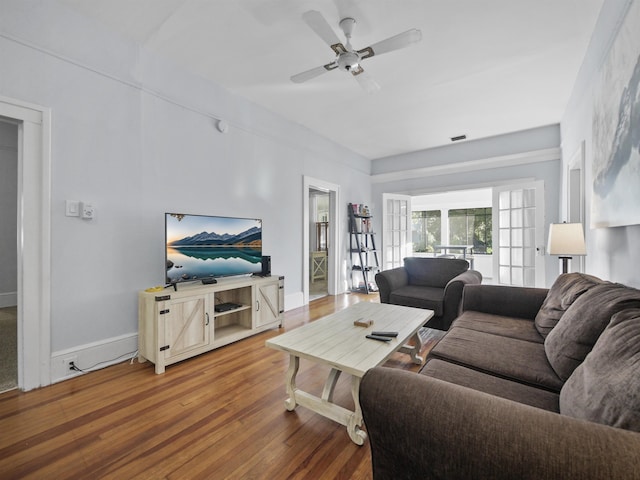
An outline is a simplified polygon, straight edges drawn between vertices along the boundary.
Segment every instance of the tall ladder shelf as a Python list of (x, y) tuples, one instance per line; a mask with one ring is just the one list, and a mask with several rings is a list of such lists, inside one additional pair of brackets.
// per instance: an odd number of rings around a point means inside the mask
[(374, 277), (379, 270), (379, 263), (378, 254), (375, 243), (375, 234), (371, 228), (371, 220), (372, 216), (367, 212), (361, 213), (356, 210), (353, 204), (349, 203), (348, 208), (349, 222), (350, 244), (351, 270), (351, 282), (353, 291), (363, 292), (368, 294), (373, 291), (377, 291)]

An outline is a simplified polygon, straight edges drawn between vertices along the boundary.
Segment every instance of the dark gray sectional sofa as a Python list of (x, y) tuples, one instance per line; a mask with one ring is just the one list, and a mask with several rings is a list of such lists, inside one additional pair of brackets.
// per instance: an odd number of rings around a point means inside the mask
[(640, 291), (591, 276), (574, 273), (561, 275), (549, 290), (485, 285), (469, 285), (465, 287), (461, 314), (442, 339), (431, 351), (419, 374), (382, 367), (370, 370), (361, 381), (360, 398), (364, 419), (371, 443), (374, 478), (467, 479), (596, 479), (640, 479), (640, 297)]

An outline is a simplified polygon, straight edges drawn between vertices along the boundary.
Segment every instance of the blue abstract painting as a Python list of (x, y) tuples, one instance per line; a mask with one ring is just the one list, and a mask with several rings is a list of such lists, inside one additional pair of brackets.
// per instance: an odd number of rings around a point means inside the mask
[(622, 226), (640, 224), (640, 33), (640, 2), (633, 2), (604, 62), (594, 92), (592, 172), (593, 186), (591, 202), (591, 228)]

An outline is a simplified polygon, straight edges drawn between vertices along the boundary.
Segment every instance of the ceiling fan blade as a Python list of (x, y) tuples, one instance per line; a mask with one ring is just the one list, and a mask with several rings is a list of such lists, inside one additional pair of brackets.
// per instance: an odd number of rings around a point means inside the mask
[(302, 14), (303, 19), (315, 33), (325, 41), (331, 48), (335, 50), (335, 45), (342, 43), (334, 31), (330, 26), (322, 14), (317, 11), (311, 10)]
[(295, 83), (302, 83), (321, 75), (326, 72), (337, 68), (337, 62), (332, 62), (326, 65), (317, 67), (312, 69), (299, 73), (290, 77), (290, 80)]
[(353, 76), (358, 82), (365, 91), (370, 94), (374, 93), (380, 90), (379, 84), (366, 72), (365, 72), (360, 65), (357, 70), (352, 70), (351, 72)]
[(373, 44), (370, 46), (358, 51), (362, 58), (367, 58), (376, 55), (378, 55), (406, 47), (413, 43), (419, 42), (422, 38), (422, 32), (418, 29), (412, 29), (407, 31)]

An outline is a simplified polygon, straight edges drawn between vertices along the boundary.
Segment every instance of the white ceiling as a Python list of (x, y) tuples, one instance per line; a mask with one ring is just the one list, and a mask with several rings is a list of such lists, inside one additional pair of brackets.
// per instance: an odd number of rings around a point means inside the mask
[[(450, 144), (450, 137), (465, 134), (469, 140), (560, 122), (603, 0), (93, 0), (61, 0), (64, 4), (99, 21), (191, 71), (217, 83), (368, 158), (376, 158)], [(423, 41), (404, 49), (364, 60), (363, 67), (382, 86), (379, 92), (367, 95), (348, 73), (335, 70), (303, 84), (291, 83), (289, 76), (333, 61), (333, 52), (303, 21), (300, 14), (311, 9), (320, 11), (343, 40), (338, 24), (342, 17), (352, 16), (357, 22), (351, 43), (356, 50), (412, 28), (421, 29)]]

